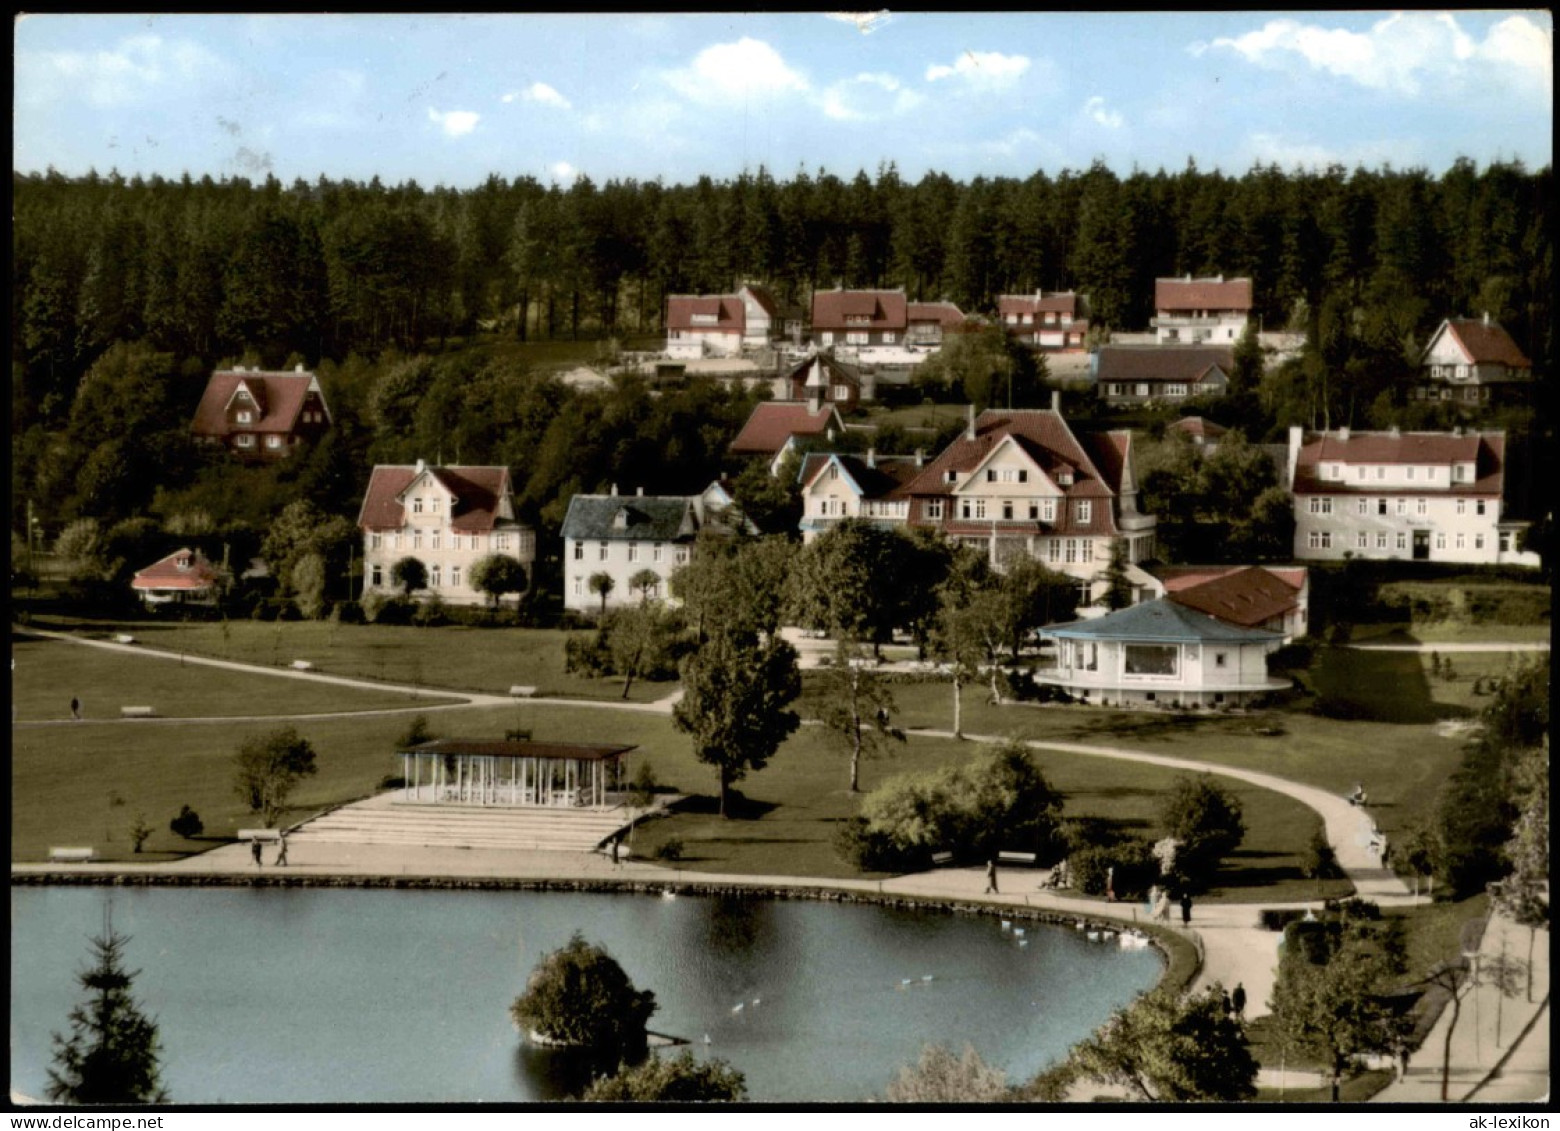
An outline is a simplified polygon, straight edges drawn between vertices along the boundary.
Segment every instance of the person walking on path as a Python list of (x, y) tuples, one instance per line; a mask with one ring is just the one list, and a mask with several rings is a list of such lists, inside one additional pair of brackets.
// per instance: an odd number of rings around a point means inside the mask
[(1190, 894), (1182, 894), (1180, 901), (1181, 914), (1183, 926), (1189, 926), (1191, 921), (1192, 901)]
[(78, 722), (81, 718), (80, 703), (79, 698), (73, 697), (70, 703), (70, 707), (72, 718)]
[(1242, 983), (1238, 982), (1232, 994), (1231, 1001), (1235, 1017), (1243, 1022), (1247, 996)]
[(259, 839), (252, 839), (251, 844), (252, 857), (256, 867), (262, 867), (262, 848)]
[(996, 865), (995, 859), (989, 859), (986, 868), (986, 879), (987, 883), (985, 891), (986, 894), (994, 894), (998, 893), (998, 889)]
[(614, 867), (618, 867), (620, 863), (619, 857), (621, 837), (614, 837), (610, 844), (610, 852), (611, 862)]
[(279, 851), (275, 862), (277, 867), (286, 867), (288, 860), (287, 855), (288, 849), (286, 835), (284, 833), (279, 835)]

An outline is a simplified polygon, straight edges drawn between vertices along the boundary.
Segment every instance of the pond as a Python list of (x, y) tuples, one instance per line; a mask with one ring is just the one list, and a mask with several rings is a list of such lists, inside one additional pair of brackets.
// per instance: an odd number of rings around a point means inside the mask
[(89, 937), (102, 931), (107, 908), (115, 931), (131, 937), (126, 951), (138, 1001), (160, 1024), (164, 1082), (174, 1103), (379, 1103), (534, 1102), (565, 1098), (578, 1071), (565, 1057), (522, 1045), (506, 1012), (539, 958), (578, 931), (610, 951), (637, 985), (657, 995), (651, 1030), (689, 1039), (696, 1056), (723, 1057), (745, 1074), (751, 1100), (770, 1102), (852, 1102), (876, 1095), (931, 1042), (961, 1050), (966, 1042), (1016, 1082), (1049, 1065), (1161, 974), (1157, 953), (1092, 942), (1073, 928), (1023, 924), (1024, 940), (992, 918), (929, 910), (752, 898), (441, 890), (43, 887), (12, 888), (11, 1087), (33, 1098), (44, 1095), (54, 1032), (66, 1032), (68, 1012), (83, 996), (75, 977), (90, 962)]

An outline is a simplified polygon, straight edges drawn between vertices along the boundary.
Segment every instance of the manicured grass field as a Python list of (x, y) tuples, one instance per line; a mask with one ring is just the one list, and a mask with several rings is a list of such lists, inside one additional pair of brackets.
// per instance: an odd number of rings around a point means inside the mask
[[(119, 719), (122, 706), (152, 706), (161, 717), (249, 716), (357, 711), (418, 706), (419, 701), (404, 693), (325, 685), (277, 676), (255, 675), (157, 656), (129, 656), (64, 641), (13, 635), (11, 651), (13, 662), (11, 688), (15, 722), (70, 719), (70, 700), (78, 698), (85, 721)], [(456, 700), (429, 696), (423, 701), (445, 703)]]
[(1354, 643), (1410, 644), (1465, 643), (1548, 643), (1553, 631), (1548, 623), (1524, 624), (1497, 624), (1450, 622), (1415, 624), (1365, 624), (1353, 626), (1350, 640)]
[[(39, 627), (104, 634), (128, 632), (149, 647), (264, 665), (286, 666), (297, 660), (308, 660), (316, 671), (427, 687), (506, 693), (512, 685), (536, 686), (539, 695), (605, 699), (621, 698), (622, 680), (582, 678), (564, 672), (564, 645), (569, 633), (550, 629), (336, 625), (320, 621), (231, 621), (222, 623), (163, 621), (59, 623), (41, 616), (35, 621)], [(675, 687), (636, 680), (629, 699), (648, 702), (669, 694)]]

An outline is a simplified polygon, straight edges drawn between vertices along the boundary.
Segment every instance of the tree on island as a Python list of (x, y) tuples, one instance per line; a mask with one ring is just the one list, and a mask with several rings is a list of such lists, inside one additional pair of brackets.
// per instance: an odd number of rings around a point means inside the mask
[(587, 942), (577, 931), (566, 945), (544, 956), (530, 975), (525, 990), (510, 1006), (511, 1019), (522, 1034), (533, 1034), (544, 1043), (580, 1048), (622, 1059), (644, 1053), (647, 1022), (657, 1007), (653, 992), (637, 990), (625, 972), (604, 948)]
[(744, 1075), (725, 1061), (718, 1058), (700, 1062), (686, 1049), (674, 1057), (652, 1056), (637, 1066), (621, 1068), (618, 1073), (593, 1084), (581, 1097), (582, 1102), (691, 1103), (741, 1102), (748, 1099)]
[(110, 930), (91, 941), (97, 964), (77, 977), (89, 997), (70, 1012), (71, 1036), (53, 1035), (55, 1052), (46, 1093), (50, 1101), (67, 1104), (123, 1105), (168, 1102), (159, 1077), (160, 1044), (156, 1022), (143, 1014), (131, 994), (134, 977), (140, 972), (127, 972), (123, 965), (123, 950), (129, 939)]
[(317, 772), (316, 755), (312, 745), (292, 727), (285, 727), (264, 735), (256, 736), (244, 742), (235, 756), (235, 790), (252, 812), (260, 814), (266, 828), (273, 827), (287, 799), (300, 780)]

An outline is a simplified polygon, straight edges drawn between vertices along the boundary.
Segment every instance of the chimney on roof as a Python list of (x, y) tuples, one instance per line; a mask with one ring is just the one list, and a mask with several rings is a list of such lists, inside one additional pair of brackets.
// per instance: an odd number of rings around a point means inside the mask
[(643, 486), (641, 485), (636, 487), (636, 497), (643, 497), (644, 493)]
[(976, 412), (974, 404), (972, 403), (967, 406), (967, 421), (966, 438), (970, 440), (974, 440), (976, 436)]
[(866, 466), (870, 469), (875, 469), (876, 463), (876, 456), (875, 447), (869, 446), (866, 455)]
[(615, 482), (610, 485), (610, 496), (615, 498), (618, 494), (618, 487)]
[(1192, 273), (1188, 272), (1185, 279), (1185, 283), (1191, 283), (1193, 278)]
[(924, 463), (924, 450), (920, 448), (916, 448), (914, 453), (915, 465), (918, 469), (923, 467)]
[(1350, 430), (1348, 426), (1343, 426), (1338, 429), (1338, 438), (1340, 441), (1347, 442), (1350, 436)]
[(1051, 411), (1059, 415), (1060, 413), (1060, 391), (1054, 388), (1051, 392)]
[(295, 363), (295, 372), (300, 373), (305, 372), (303, 363)]
[(414, 474), (420, 475), (425, 471), (426, 467), (424, 460), (420, 458), (415, 463)]
[(1491, 321), (1489, 313), (1487, 310), (1483, 312), (1482, 320), (1485, 327), (1489, 326)]
[(1389, 433), (1392, 437), (1396, 438), (1400, 436), (1400, 431), (1399, 426), (1394, 422), (1389, 429)]

